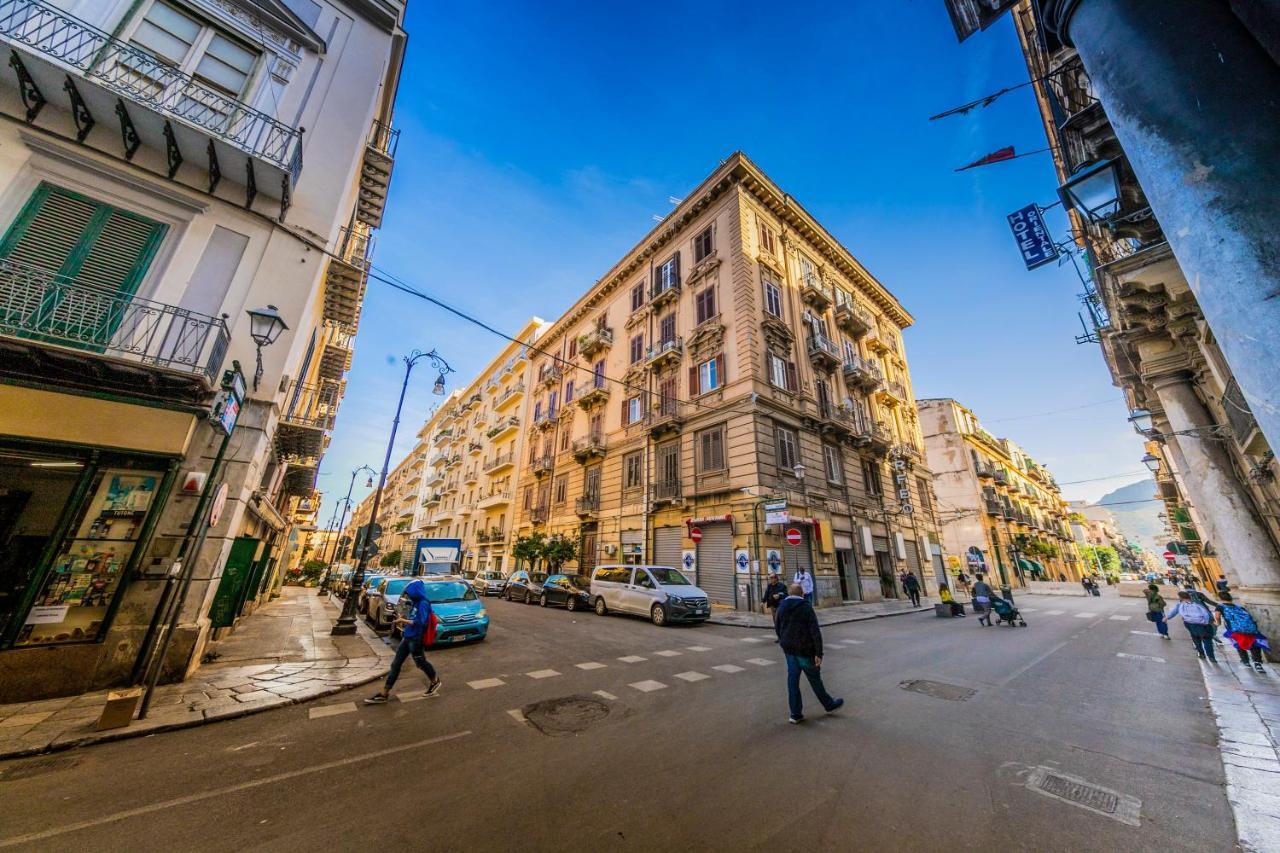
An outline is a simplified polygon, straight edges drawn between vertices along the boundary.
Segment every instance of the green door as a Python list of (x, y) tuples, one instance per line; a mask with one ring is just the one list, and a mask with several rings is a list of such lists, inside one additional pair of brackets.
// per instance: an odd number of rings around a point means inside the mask
[(260, 540), (252, 537), (238, 537), (233, 543), (221, 576), (219, 585), (209, 612), (213, 628), (231, 627), (238, 615), (243, 592), (248, 583), (255, 564), (254, 558), (260, 544)]
[[(108, 347), (119, 329), (126, 338), (139, 337), (155, 324), (154, 312), (137, 310), (132, 298), (153, 257), (168, 226), (47, 183), (40, 183), (0, 243), (0, 326), (65, 346), (101, 351)], [(129, 341), (117, 342), (117, 348), (130, 349)]]

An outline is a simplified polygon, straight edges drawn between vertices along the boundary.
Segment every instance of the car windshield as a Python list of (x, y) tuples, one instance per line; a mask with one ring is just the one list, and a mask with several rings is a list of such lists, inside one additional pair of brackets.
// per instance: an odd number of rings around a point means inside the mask
[(691, 585), (689, 581), (678, 571), (671, 568), (655, 567), (648, 569), (655, 580), (662, 585)]
[(535, 583), (544, 583), (548, 576), (546, 573), (531, 573), (530, 576), (531, 581)]
[(389, 580), (381, 592), (386, 595), (398, 595), (402, 594), (404, 589), (412, 580), (408, 578)]
[(476, 595), (468, 584), (461, 582), (434, 582), (425, 584), (427, 600), (433, 603), (439, 603), (454, 602), (466, 600), (476, 600)]
[(497, 580), (501, 578), (500, 574), (496, 572), (487, 572), (482, 575), (483, 579), (488, 580)]
[(580, 589), (588, 589), (590, 585), (590, 578), (582, 575), (569, 575), (566, 579), (574, 586)]

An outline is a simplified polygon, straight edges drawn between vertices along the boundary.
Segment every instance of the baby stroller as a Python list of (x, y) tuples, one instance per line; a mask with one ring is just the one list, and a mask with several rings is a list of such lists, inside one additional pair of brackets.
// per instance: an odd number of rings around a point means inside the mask
[(1011, 602), (997, 596), (992, 596), (990, 605), (996, 616), (999, 623), (1006, 623), (1011, 626), (1017, 625), (1025, 628), (1027, 624), (1022, 618), (1019, 611)]

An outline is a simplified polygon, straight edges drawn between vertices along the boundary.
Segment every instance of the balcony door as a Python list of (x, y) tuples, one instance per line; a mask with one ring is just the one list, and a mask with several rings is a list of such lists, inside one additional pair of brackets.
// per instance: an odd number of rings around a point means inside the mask
[(155, 254), (168, 226), (47, 183), (40, 184), (0, 242), (0, 328), (13, 329), (23, 336), (46, 339), (53, 343), (101, 352), (109, 345), (130, 351), (139, 340), (144, 343), (163, 318), (155, 311), (132, 298)]

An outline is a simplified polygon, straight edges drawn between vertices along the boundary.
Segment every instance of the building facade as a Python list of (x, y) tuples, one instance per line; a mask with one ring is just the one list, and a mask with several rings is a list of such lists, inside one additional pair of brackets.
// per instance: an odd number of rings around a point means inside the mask
[(757, 607), (763, 579), (772, 566), (789, 576), (802, 567), (814, 571), (819, 604), (898, 597), (902, 571), (917, 573), (931, 590), (943, 570), (928, 469), (923, 456), (901, 333), (913, 321), (896, 299), (818, 222), (739, 152), (721, 165), (542, 335), (528, 357), (525, 452), (518, 461), (515, 535), (562, 535), (577, 544), (578, 557), (568, 567), (584, 573), (601, 563), (653, 563), (682, 567), (720, 606)]
[(1015, 588), (1033, 580), (1080, 580), (1082, 565), (1071, 528), (1067, 505), (1051, 472), (1009, 439), (997, 438), (983, 428), (972, 411), (953, 399), (925, 399), (917, 402), (926, 453), (940, 507), (942, 538), (948, 553), (959, 555), (961, 564), (971, 573), (981, 571)]
[[(1090, 174), (1111, 174), (1110, 203), (1088, 214), (1069, 209), (1075, 237), (1087, 254), (1091, 276), (1085, 299), (1092, 317), (1086, 339), (1099, 343), (1115, 384), (1124, 392), (1137, 424), (1157, 446), (1149, 455), (1160, 462), (1157, 479), (1172, 525), (1193, 556), (1213, 557), (1242, 597), (1271, 632), (1280, 628), (1280, 465), (1248, 402), (1274, 399), (1278, 351), (1273, 336), (1250, 333), (1251, 323), (1274, 329), (1274, 300), (1257, 298), (1274, 268), (1238, 287), (1232, 282), (1261, 246), (1276, 241), (1274, 229), (1260, 235), (1257, 222), (1225, 224), (1233, 217), (1201, 214), (1187, 220), (1186, 191), (1195, 182), (1167, 179), (1179, 173), (1176, 164), (1152, 171), (1153, 149), (1142, 143), (1133, 151), (1135, 127), (1123, 99), (1103, 97), (1116, 92), (1113, 78), (1100, 90), (1088, 70), (1098, 62), (1082, 55), (1064, 35), (1070, 4), (1023, 2), (1012, 10), (1030, 72), (1061, 185), (1068, 189)], [(1225, 4), (1159, 4), (1158, 15), (1169, 18), (1160, 28), (1145, 20), (1130, 47), (1141, 50), (1198, 19), (1208, 32), (1244, 31)], [(1185, 72), (1198, 80), (1222, 67), (1217, 58), (1208, 66), (1187, 56)], [(1153, 129), (1176, 110), (1167, 96)], [(1210, 184), (1232, 174), (1223, 168), (1204, 171)], [(1196, 50), (1220, 51), (1208, 38), (1195, 38)], [(1234, 256), (1223, 248), (1243, 240), (1251, 247)], [(1165, 94), (1176, 100), (1193, 92), (1186, 85)], [(1191, 245), (1219, 231), (1210, 249)], [(1250, 393), (1243, 393), (1238, 371), (1249, 377)], [(1214, 97), (1215, 109), (1237, 105)], [(1174, 235), (1161, 217), (1173, 216)], [(1211, 299), (1211, 317), (1206, 316), (1203, 300)], [(1211, 89), (1194, 93), (1198, 105)], [(1274, 156), (1258, 168), (1275, 169)], [(1237, 41), (1242, 57), (1255, 55)], [(1112, 121), (1118, 109), (1124, 121)]]
[[(306, 4), (226, 0), (5, 0), (0, 3), (0, 37), (11, 56), (0, 89), (0, 422), (0, 702), (64, 695), (139, 680), (168, 602), (184, 602), (162, 671), (169, 679), (196, 668), (206, 644), (234, 624), (278, 584), (294, 516), (310, 525), (317, 467), (334, 424), (359, 313), (372, 232), (380, 223), (395, 152), (391, 116), (404, 42), (402, 1), (323, 0)], [(286, 328), (256, 345), (247, 310), (275, 309)], [(203, 494), (214, 497), (207, 534), (194, 514)]]

